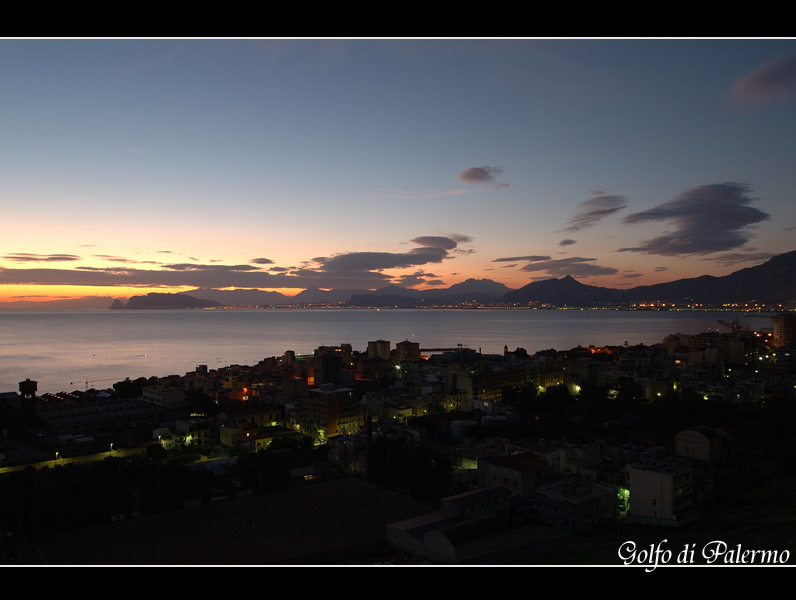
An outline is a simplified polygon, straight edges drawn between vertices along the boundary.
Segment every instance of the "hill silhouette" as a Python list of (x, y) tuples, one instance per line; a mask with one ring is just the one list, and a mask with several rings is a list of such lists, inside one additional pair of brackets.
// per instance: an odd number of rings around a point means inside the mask
[(716, 305), (727, 303), (759, 302), (765, 304), (784, 304), (796, 301), (796, 250), (772, 258), (764, 264), (743, 269), (721, 277), (707, 275), (648, 286), (640, 286), (624, 290), (598, 287), (582, 284), (570, 276), (530, 283), (517, 290), (504, 294), (505, 302), (522, 304), (534, 302), (583, 307), (607, 306), (635, 302), (656, 302), (689, 303)]

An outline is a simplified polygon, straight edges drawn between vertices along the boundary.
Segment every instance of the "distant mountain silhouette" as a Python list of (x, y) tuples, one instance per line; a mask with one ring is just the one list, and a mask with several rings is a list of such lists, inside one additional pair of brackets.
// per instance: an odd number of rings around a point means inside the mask
[(621, 301), (622, 290), (592, 286), (580, 283), (570, 276), (559, 279), (552, 279), (534, 282), (530, 283), (520, 289), (505, 293), (503, 299), (506, 303), (522, 303), (535, 302), (560, 306), (593, 306), (603, 304), (615, 304)]
[(342, 289), (322, 290), (316, 287), (306, 289), (289, 299), (291, 304), (307, 304), (338, 303), (348, 301), (352, 296), (357, 294), (368, 293), (367, 289)]
[(89, 296), (80, 298), (52, 300), (50, 301), (39, 301), (19, 300), (8, 302), (0, 302), (0, 309), (26, 309), (49, 308), (72, 309), (105, 309), (114, 299), (108, 296)]
[(198, 298), (216, 301), (225, 306), (276, 306), (300, 304), (328, 304), (346, 302), (353, 294), (371, 293), (367, 289), (354, 289), (322, 290), (315, 287), (306, 289), (294, 296), (288, 296), (281, 293), (252, 289), (221, 290), (209, 288), (201, 288), (190, 290), (186, 293)]
[(126, 306), (120, 301), (114, 301), (112, 308), (195, 308), (213, 306), (257, 305), (268, 306), (303, 304), (344, 303), (352, 307), (389, 307), (436, 306), (465, 301), (523, 304), (535, 303), (575, 307), (617, 306), (635, 302), (669, 302), (681, 304), (687, 302), (714, 306), (728, 303), (756, 301), (766, 304), (796, 302), (796, 250), (773, 257), (764, 264), (743, 269), (722, 277), (708, 275), (627, 289), (614, 289), (583, 284), (570, 276), (533, 282), (515, 290), (489, 279), (470, 279), (446, 288), (418, 290), (392, 285), (373, 291), (348, 289), (328, 290), (309, 288), (292, 297), (280, 293), (249, 289), (228, 290), (196, 289), (187, 294), (150, 294), (130, 298)]
[(657, 302), (690, 303), (717, 305), (728, 303), (756, 301), (767, 304), (786, 303), (796, 301), (796, 251), (773, 257), (764, 264), (743, 269), (722, 277), (708, 275), (647, 286), (640, 286), (625, 290), (604, 288), (582, 284), (569, 277), (533, 282), (504, 296), (506, 302), (525, 304), (529, 302), (549, 303), (559, 306), (575, 306), (590, 307), (602, 305), (614, 305), (632, 302)]
[(215, 301), (225, 306), (242, 306), (275, 305), (288, 304), (292, 303), (292, 298), (278, 292), (274, 292), (255, 289), (245, 289), (223, 290), (208, 288), (197, 288), (184, 293), (199, 299)]
[(468, 279), (462, 282), (443, 289), (416, 290), (403, 288), (393, 285), (382, 288), (373, 292), (368, 292), (352, 296), (347, 304), (351, 306), (409, 306), (429, 304), (434, 305), (456, 302), (474, 301), (479, 302), (491, 302), (500, 301), (510, 288), (503, 284), (487, 279)]
[(132, 296), (125, 305), (118, 301), (114, 301), (109, 308), (116, 309), (146, 309), (169, 308), (204, 308), (222, 306), (219, 302), (195, 298), (184, 294), (150, 293), (143, 296)]

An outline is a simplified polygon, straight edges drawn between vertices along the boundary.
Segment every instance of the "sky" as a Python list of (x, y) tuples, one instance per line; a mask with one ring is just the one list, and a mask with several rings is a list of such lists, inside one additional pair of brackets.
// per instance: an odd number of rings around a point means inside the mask
[(726, 275), (796, 248), (796, 39), (4, 39), (0, 40), (0, 190), (3, 230), (0, 239), (0, 302), (186, 291), (195, 288), (255, 288), (293, 294), (305, 288), (378, 289), (392, 284), (418, 289), (445, 288), (468, 279), (491, 279), (516, 289), (533, 281), (571, 276), (586, 284), (621, 289), (704, 275)]

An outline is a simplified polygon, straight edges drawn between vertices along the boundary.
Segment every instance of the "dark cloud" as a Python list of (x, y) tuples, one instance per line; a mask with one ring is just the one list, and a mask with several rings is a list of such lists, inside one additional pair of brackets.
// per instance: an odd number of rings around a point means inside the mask
[(576, 240), (570, 239), (564, 239), (560, 241), (558, 245), (561, 246), (567, 246), (572, 245), (576, 243)]
[(464, 243), (470, 243), (475, 239), (470, 236), (458, 234), (452, 234), (447, 237), (461, 244)]
[(327, 257), (315, 257), (310, 264), (305, 265), (307, 269), (316, 269), (322, 272), (335, 274), (346, 273), (380, 272), (386, 269), (405, 268), (441, 262), (450, 256), (449, 251), (457, 251), (458, 240), (472, 240), (467, 236), (457, 235), (455, 236), (420, 236), (410, 240), (421, 247), (403, 253), (377, 252), (350, 252)]
[(202, 271), (235, 272), (259, 271), (259, 268), (249, 265), (201, 265), (180, 263), (182, 264), (169, 264), (163, 265), (164, 269), (179, 271)]
[(645, 276), (644, 275), (640, 273), (627, 273), (622, 275), (621, 274), (621, 278), (626, 279), (632, 279), (637, 278)]
[[(429, 275), (428, 275), (421, 271), (419, 271), (412, 274), (402, 275), (395, 280), (396, 285), (403, 287), (413, 287), (419, 285), (427, 284)], [(431, 277), (435, 277), (432, 274)]]
[(749, 197), (750, 187), (740, 183), (724, 183), (699, 186), (685, 191), (674, 198), (648, 210), (626, 216), (621, 223), (632, 224), (654, 221), (670, 221), (676, 226), (675, 230), (644, 242), (641, 246), (620, 248), (620, 252), (627, 251), (668, 256), (709, 254), (740, 247), (750, 239), (749, 227), (769, 218), (768, 214), (749, 205), (755, 200)]
[(655, 267), (654, 270), (656, 272), (664, 272), (668, 270), (668, 268), (664, 266), (658, 266), (660, 267)]
[[(228, 265), (217, 263), (204, 264), (182, 263), (163, 264), (153, 269), (132, 268), (126, 265), (103, 267), (78, 267), (70, 269), (21, 269), (0, 268), (0, 284), (83, 285), (92, 286), (177, 287), (218, 288), (228, 287), (245, 288), (361, 288), (374, 289), (392, 283), (396, 275), (384, 273), (385, 270), (408, 268), (440, 263), (453, 257), (450, 251), (456, 251), (459, 242), (470, 241), (469, 236), (421, 236), (411, 241), (420, 246), (403, 253), (379, 252), (350, 252), (328, 257), (319, 257), (303, 263), (299, 268), (274, 266), (272, 260), (265, 258), (252, 259), (249, 264)], [(69, 260), (66, 255), (13, 255), (16, 260), (57, 260)], [(428, 284), (430, 279), (438, 276), (419, 270), (407, 277), (407, 282)], [(122, 260), (117, 257), (105, 257), (109, 260)], [(175, 254), (170, 251), (162, 251), (167, 254)]]
[(190, 265), (199, 268), (163, 269), (140, 269), (125, 267), (82, 267), (74, 269), (22, 269), (0, 268), (0, 284), (111, 286), (153, 287), (183, 287), (220, 288), (226, 287), (247, 288), (302, 288), (311, 287), (334, 288), (373, 288), (385, 286), (391, 281), (389, 276), (376, 272), (328, 273), (320, 270), (302, 269), (290, 274), (271, 273), (247, 266), (242, 270), (240, 265), (227, 266), (223, 265)]
[(447, 250), (451, 250), (457, 247), (457, 242), (449, 237), (437, 236), (421, 236), (410, 240), (415, 244), (426, 247), (441, 248)]
[(749, 74), (734, 83), (727, 96), (727, 103), (733, 110), (744, 110), (770, 104), (790, 98), (796, 97), (796, 54), (775, 59), (761, 66)]
[(570, 219), (563, 231), (568, 232), (575, 232), (592, 226), (601, 220), (618, 212), (627, 206), (626, 200), (623, 196), (615, 195), (600, 195), (580, 203), (578, 213)]
[(431, 247), (420, 247), (405, 253), (373, 252), (353, 252), (341, 254), (330, 257), (320, 257), (313, 259), (315, 263), (320, 264), (323, 271), (328, 272), (380, 271), (385, 269), (404, 268), (432, 263), (439, 263), (449, 255), (445, 248)]
[(499, 167), (481, 166), (483, 167), (474, 167), (466, 169), (459, 173), (458, 178), (462, 181), (466, 183), (484, 185), (497, 188), (508, 188), (509, 184), (498, 182), (497, 176), (503, 174), (504, 170)]
[(529, 261), (533, 262), (549, 260), (552, 258), (550, 256), (536, 255), (532, 255), (528, 256), (510, 257), (494, 259), (492, 262), (506, 262), (525, 261)]
[(703, 259), (713, 261), (722, 266), (732, 266), (743, 263), (752, 262), (761, 263), (768, 260), (774, 256), (774, 253), (762, 252), (756, 252), (742, 253), (730, 253)]
[(111, 255), (107, 255), (99, 254), (94, 256), (111, 262), (126, 263), (134, 263), (138, 264), (142, 263), (157, 264), (153, 261), (139, 261), (130, 259), (123, 257)]
[(610, 275), (618, 273), (618, 269), (607, 267), (602, 267), (593, 263), (598, 259), (592, 258), (571, 257), (562, 259), (544, 260), (533, 262), (522, 267), (521, 270), (527, 272), (545, 272), (551, 276), (560, 277), (569, 275), (575, 278), (586, 278), (591, 276)]
[[(302, 268), (291, 272), (286, 278), (287, 283), (282, 285), (269, 287), (285, 287), (304, 288), (308, 287), (331, 288), (361, 288), (374, 289), (388, 285), (392, 283), (392, 277), (383, 273), (364, 270), (348, 272), (344, 271), (334, 272), (328, 272), (323, 270)], [(274, 278), (280, 277), (275, 275)]]
[(66, 262), (80, 260), (79, 256), (68, 254), (53, 254), (45, 255), (25, 253), (13, 253), (2, 257), (6, 260), (18, 262)]

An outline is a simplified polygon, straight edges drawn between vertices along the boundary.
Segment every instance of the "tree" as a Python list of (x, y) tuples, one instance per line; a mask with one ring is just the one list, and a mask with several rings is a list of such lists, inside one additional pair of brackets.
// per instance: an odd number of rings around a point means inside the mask
[(152, 461), (160, 461), (164, 460), (167, 456), (167, 452), (164, 446), (160, 443), (151, 443), (146, 447), (144, 455), (147, 460)]
[(152, 385), (156, 385), (158, 381), (157, 377), (152, 377), (148, 378), (140, 377), (134, 380), (127, 378), (112, 385), (117, 396), (122, 399), (129, 398), (139, 398), (142, 394), (143, 387)]

